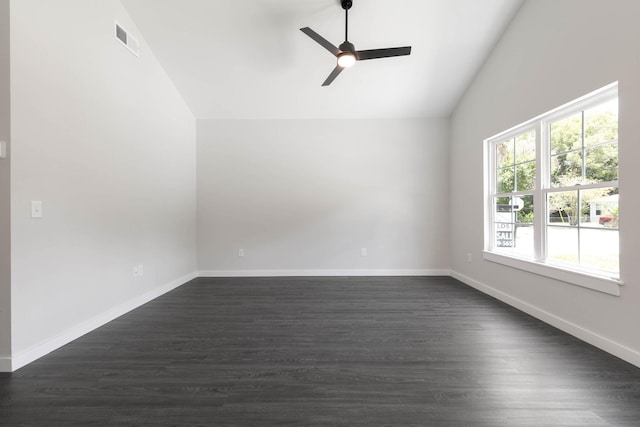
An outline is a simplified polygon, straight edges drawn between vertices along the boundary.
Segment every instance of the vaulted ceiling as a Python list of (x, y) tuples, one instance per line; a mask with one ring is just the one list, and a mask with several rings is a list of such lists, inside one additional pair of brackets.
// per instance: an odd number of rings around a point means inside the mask
[(335, 57), (298, 30), (307, 25), (337, 46), (344, 40), (344, 13), (338, 0), (122, 0), (132, 19), (197, 118), (202, 119), (371, 118), (444, 117), (449, 115), (500, 36), (510, 22), (523, 0), (355, 0), (349, 15), (349, 39), (360, 50), (411, 45), (413, 49), (410, 56), (358, 62), (353, 68), (344, 71), (330, 87), (320, 87), (335, 65)]

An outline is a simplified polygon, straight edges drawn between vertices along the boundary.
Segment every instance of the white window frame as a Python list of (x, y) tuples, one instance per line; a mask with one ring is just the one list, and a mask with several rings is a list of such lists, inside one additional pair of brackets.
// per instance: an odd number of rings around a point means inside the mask
[[(487, 139), (484, 142), (484, 187), (485, 191), (484, 242), (484, 259), (594, 290), (616, 296), (620, 296), (620, 288), (623, 284), (619, 276), (610, 275), (598, 270), (591, 270), (581, 265), (564, 264), (547, 260), (546, 236), (547, 228), (546, 220), (547, 214), (547, 206), (546, 199), (548, 194), (559, 191), (567, 191), (566, 187), (560, 188), (550, 187), (550, 157), (548, 140), (550, 123), (598, 105), (618, 97), (618, 84), (615, 82), (603, 88)], [(536, 168), (535, 189), (531, 191), (514, 191), (509, 193), (515, 196), (522, 194), (534, 194), (534, 258), (526, 258), (516, 255), (494, 250), (495, 234), (495, 211), (494, 202), (496, 183), (496, 164), (494, 144), (533, 130), (535, 131), (536, 151)], [(584, 190), (594, 187), (619, 187), (619, 181), (576, 186), (576, 190)]]

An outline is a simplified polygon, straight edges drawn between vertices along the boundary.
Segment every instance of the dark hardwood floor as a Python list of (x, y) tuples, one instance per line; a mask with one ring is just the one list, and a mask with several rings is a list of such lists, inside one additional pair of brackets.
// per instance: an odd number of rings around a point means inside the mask
[(640, 369), (622, 361), (449, 278), (276, 278), (198, 279), (122, 317), (14, 373), (0, 375), (0, 426), (128, 425), (303, 426), (309, 425), (388, 426), (640, 426)]

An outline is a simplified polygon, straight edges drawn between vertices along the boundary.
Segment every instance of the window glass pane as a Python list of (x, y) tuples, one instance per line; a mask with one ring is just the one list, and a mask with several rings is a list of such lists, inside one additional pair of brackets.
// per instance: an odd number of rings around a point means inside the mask
[(506, 248), (510, 249), (514, 247), (515, 243), (514, 236), (514, 230), (515, 226), (511, 223), (495, 223), (495, 243), (494, 247), (499, 250), (503, 250)]
[(557, 227), (551, 226), (547, 228), (547, 258), (551, 260), (577, 264), (579, 262), (578, 255), (578, 228), (572, 227)]
[(534, 212), (533, 195), (522, 195), (524, 196), (514, 197), (513, 204), (518, 209), (516, 213), (516, 223), (525, 224), (533, 224), (534, 216)]
[(580, 191), (581, 207), (581, 221), (580, 225), (583, 227), (618, 229), (618, 187), (607, 187)]
[(496, 250), (507, 254), (530, 258), (534, 258), (534, 230), (533, 226), (516, 224), (498, 223), (496, 226), (496, 233), (495, 246)]
[(585, 175), (587, 183), (603, 182), (614, 181), (618, 180), (618, 143), (611, 143), (593, 147), (586, 150), (586, 164)]
[(578, 191), (569, 191), (565, 192), (550, 193), (548, 196), (547, 206), (548, 212), (548, 223), (553, 225), (564, 226), (577, 225), (579, 212), (578, 209)]
[(585, 145), (587, 146), (618, 139), (618, 102), (617, 99), (585, 111)]
[(521, 135), (515, 138), (515, 163), (521, 163), (529, 161), (534, 161), (536, 156), (535, 147), (536, 143), (535, 138), (535, 132), (531, 131)]
[(513, 209), (510, 197), (499, 197), (495, 199), (495, 222), (506, 223), (513, 223), (514, 221)]
[(533, 190), (535, 187), (535, 181), (536, 171), (535, 162), (528, 162), (522, 164), (516, 165), (516, 169), (517, 185), (516, 191), (524, 191)]
[(552, 156), (551, 159), (550, 169), (551, 175), (550, 179), (552, 187), (558, 187), (571, 186), (582, 183), (582, 151), (579, 151)]
[(530, 258), (534, 258), (534, 230), (533, 226), (527, 225), (515, 224), (514, 231), (514, 236), (515, 244), (511, 252), (516, 255)]
[(499, 197), (494, 199), (495, 218), (494, 231), (494, 248), (498, 249), (505, 248), (509, 248), (513, 247), (515, 243), (513, 234), (514, 230), (514, 212), (510, 197)]
[(619, 271), (619, 232), (616, 230), (602, 229), (580, 229), (580, 264), (588, 267), (615, 272)]
[(505, 193), (514, 191), (514, 167), (510, 167), (497, 170), (496, 189), (496, 193)]
[(496, 153), (495, 151), (496, 159), (496, 167), (501, 168), (515, 164), (514, 163), (514, 143), (512, 138), (503, 142), (496, 144)]
[(503, 197), (495, 198), (494, 248), (499, 251), (525, 257), (534, 258), (533, 208), (533, 195), (525, 195), (518, 197)]
[(551, 147), (550, 145), (551, 154), (556, 154), (582, 148), (582, 114), (579, 113), (573, 116), (554, 122), (550, 125)]

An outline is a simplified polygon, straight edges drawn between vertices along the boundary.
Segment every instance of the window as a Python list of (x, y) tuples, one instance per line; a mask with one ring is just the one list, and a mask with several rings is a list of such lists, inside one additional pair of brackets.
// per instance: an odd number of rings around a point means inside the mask
[(536, 132), (532, 128), (512, 137), (500, 139), (494, 143), (492, 152), (495, 156), (495, 193), (492, 198), (495, 213), (493, 221), (494, 231), (491, 235), (494, 239), (493, 246), (495, 250), (533, 258), (535, 254), (534, 247), (533, 219), (534, 196), (536, 169)]
[(619, 280), (618, 99), (616, 83), (501, 134), (486, 141), (487, 201), (485, 228), (485, 258), (617, 295)]

